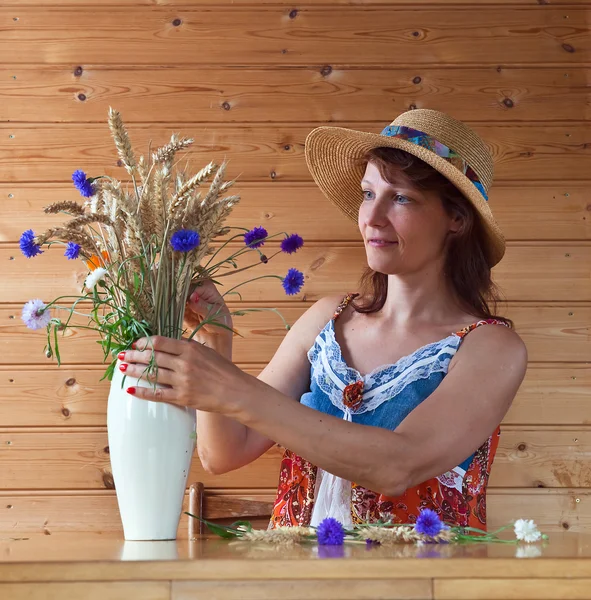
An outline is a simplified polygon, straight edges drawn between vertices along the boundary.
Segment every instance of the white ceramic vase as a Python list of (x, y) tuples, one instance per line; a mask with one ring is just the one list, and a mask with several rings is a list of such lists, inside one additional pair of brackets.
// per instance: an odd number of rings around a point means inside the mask
[(107, 419), (110, 460), (125, 540), (172, 540), (176, 538), (191, 461), (195, 445), (196, 414), (194, 409), (140, 399), (127, 393), (127, 387), (150, 387), (152, 383), (127, 376), (122, 388), (123, 373), (119, 369), (119, 360), (113, 376), (108, 400)]

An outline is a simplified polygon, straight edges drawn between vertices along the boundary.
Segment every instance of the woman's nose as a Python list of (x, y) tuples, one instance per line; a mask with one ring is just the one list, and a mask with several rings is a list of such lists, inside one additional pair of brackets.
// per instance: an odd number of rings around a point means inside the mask
[(367, 207), (367, 211), (365, 214), (365, 220), (367, 224), (377, 227), (382, 227), (387, 224), (387, 210), (384, 202), (376, 201)]

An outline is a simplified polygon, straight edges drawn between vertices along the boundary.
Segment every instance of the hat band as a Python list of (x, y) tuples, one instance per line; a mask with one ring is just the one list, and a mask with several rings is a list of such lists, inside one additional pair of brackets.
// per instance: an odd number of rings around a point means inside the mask
[(479, 191), (486, 201), (488, 201), (488, 196), (484, 187), (476, 173), (460, 155), (428, 134), (412, 128), (404, 126), (397, 126), (389, 125), (382, 130), (381, 135), (407, 140), (411, 143), (425, 148), (431, 151), (451, 164), (465, 175)]

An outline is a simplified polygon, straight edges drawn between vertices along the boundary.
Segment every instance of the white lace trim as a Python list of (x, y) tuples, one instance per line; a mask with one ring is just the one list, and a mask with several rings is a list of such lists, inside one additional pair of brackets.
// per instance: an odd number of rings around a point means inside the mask
[(426, 379), (436, 372), (447, 372), (450, 361), (457, 351), (461, 338), (454, 333), (443, 340), (426, 345), (395, 363), (377, 368), (367, 375), (363, 376), (344, 362), (339, 344), (336, 340), (331, 320), (319, 334), (313, 346), (307, 354), (312, 367), (312, 377), (318, 386), (328, 397), (333, 405), (344, 413), (345, 419), (350, 412), (341, 399), (343, 391), (348, 384), (358, 381), (364, 382), (363, 402), (354, 413), (359, 414), (378, 408), (385, 401), (393, 398), (409, 385), (417, 380)]
[(464, 478), (466, 471), (462, 467), (458, 466), (451, 470), (437, 477), (437, 480), (443, 485), (447, 487), (456, 489), (461, 495), (463, 491), (462, 488)]

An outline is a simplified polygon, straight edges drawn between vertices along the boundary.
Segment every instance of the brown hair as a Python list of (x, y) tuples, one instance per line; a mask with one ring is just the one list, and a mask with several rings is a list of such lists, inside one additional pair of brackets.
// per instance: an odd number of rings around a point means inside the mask
[[(402, 170), (408, 179), (418, 187), (438, 192), (441, 198), (444, 209), (449, 215), (458, 214), (463, 218), (460, 230), (449, 238), (444, 266), (444, 274), (448, 279), (454, 292), (460, 307), (476, 317), (484, 319), (499, 319), (513, 328), (514, 324), (510, 319), (494, 314), (501, 299), (500, 291), (492, 280), (485, 241), (485, 232), (477, 213), (472, 205), (452, 183), (429, 165), (411, 154), (399, 149), (383, 147), (370, 150), (359, 161), (364, 167), (369, 161), (377, 167), (383, 179), (391, 183), (395, 182), (394, 174)], [(358, 313), (372, 313), (381, 310), (386, 302), (388, 275), (373, 271), (369, 266), (362, 276), (360, 283), (360, 297), (351, 304)]]

